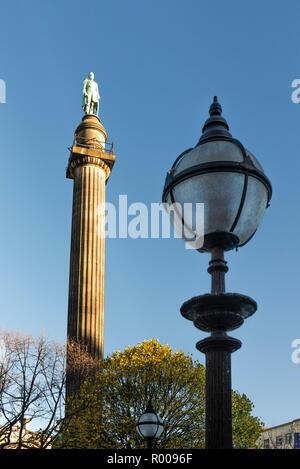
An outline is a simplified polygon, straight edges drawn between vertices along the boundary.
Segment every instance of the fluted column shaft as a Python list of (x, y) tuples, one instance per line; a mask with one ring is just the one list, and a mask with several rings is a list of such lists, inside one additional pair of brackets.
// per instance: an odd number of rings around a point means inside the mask
[(103, 356), (104, 332), (104, 290), (105, 268), (105, 218), (103, 210), (105, 203), (105, 190), (106, 172), (100, 167), (89, 164), (78, 166), (74, 172), (74, 181), (71, 248), (70, 265), (69, 296), (68, 327), (68, 339), (75, 339), (86, 346), (89, 353), (95, 358), (102, 360)]

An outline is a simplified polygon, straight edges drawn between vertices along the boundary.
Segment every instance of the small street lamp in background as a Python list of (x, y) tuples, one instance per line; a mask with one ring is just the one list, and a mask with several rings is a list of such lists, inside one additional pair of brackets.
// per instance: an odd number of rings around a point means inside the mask
[(146, 439), (148, 449), (152, 449), (154, 440), (160, 437), (163, 431), (163, 424), (161, 420), (154, 410), (152, 405), (151, 398), (148, 403), (147, 407), (144, 413), (140, 417), (136, 427), (139, 435), (145, 439)]

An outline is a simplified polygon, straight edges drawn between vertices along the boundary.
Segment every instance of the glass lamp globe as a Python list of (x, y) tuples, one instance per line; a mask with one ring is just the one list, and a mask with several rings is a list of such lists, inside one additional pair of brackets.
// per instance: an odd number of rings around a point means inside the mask
[(138, 422), (136, 427), (138, 432), (140, 436), (146, 439), (150, 439), (159, 438), (163, 431), (163, 424), (161, 420), (154, 410), (152, 406), (151, 399), (147, 406), (145, 413), (142, 414)]
[[(177, 214), (177, 227), (179, 219), (180, 232), (189, 233), (196, 238), (202, 236), (204, 242), (198, 250), (202, 252), (210, 251), (212, 247), (218, 246), (226, 250), (245, 245), (252, 238), (258, 227), (269, 204), (272, 194), (272, 187), (259, 162), (242, 144), (229, 133), (229, 126), (222, 115), (222, 109), (216, 96), (210, 108), (210, 116), (204, 124), (202, 136), (196, 146), (183, 152), (176, 160), (167, 175), (163, 195), (163, 201), (168, 210), (173, 205), (181, 207), (181, 212)], [(201, 233), (197, 232), (196, 217), (196, 203), (204, 203), (204, 229)], [(190, 210), (184, 210), (184, 204), (189, 204)]]

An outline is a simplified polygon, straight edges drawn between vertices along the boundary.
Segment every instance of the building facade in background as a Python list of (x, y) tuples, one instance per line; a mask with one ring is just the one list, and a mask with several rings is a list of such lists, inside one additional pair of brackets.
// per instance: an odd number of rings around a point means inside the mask
[(300, 419), (297, 419), (290, 422), (272, 427), (264, 429), (260, 438), (258, 441), (258, 445), (260, 449), (300, 449)]

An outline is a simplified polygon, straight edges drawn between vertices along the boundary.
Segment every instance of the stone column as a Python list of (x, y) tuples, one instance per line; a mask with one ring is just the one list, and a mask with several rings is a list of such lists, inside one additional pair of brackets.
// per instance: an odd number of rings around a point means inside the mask
[[(105, 186), (114, 163), (115, 155), (105, 149), (107, 134), (98, 117), (94, 115), (85, 115), (76, 131), (67, 170), (67, 177), (74, 180), (71, 242), (68, 317), (68, 339), (75, 340), (86, 347), (91, 356), (99, 360), (103, 360), (104, 338), (104, 303), (105, 281)], [(75, 380), (72, 379), (72, 385), (67, 386), (67, 394), (71, 393), (78, 388), (79, 382), (75, 375)]]

